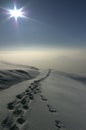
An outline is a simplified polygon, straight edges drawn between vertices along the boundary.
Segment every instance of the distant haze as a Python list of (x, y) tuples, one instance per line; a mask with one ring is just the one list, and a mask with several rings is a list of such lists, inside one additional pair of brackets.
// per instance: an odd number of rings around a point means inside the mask
[(2, 61), (11, 62), (9, 63), (23, 64), (33, 66), (40, 68), (53, 68), (61, 71), (76, 72), (82, 73), (86, 73), (86, 59), (85, 54), (86, 50), (84, 49), (50, 49), (52, 50), (48, 49), (44, 50), (40, 49), (38, 50), (30, 50), (26, 51), (20, 50), (22, 51), (0, 51), (0, 60)]

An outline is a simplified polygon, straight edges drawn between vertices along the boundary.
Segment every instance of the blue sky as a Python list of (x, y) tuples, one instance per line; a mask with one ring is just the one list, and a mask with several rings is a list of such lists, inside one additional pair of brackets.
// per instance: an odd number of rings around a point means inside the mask
[[(11, 62), (15, 63), (24, 64), (35, 66), (39, 68), (52, 68), (63, 71), (86, 73), (86, 42), (86, 2), (85, 0), (6, 0), (0, 0), (0, 60), (3, 61)], [(8, 16), (3, 8), (13, 9), (13, 2), (15, 1), (16, 5), (18, 9), (24, 6), (24, 10), (28, 19), (26, 19), (18, 18), (18, 21), (16, 25), (14, 18), (7, 20)]]
[[(31, 1), (25, 0), (19, 0), (21, 1), (16, 0), (16, 4), (18, 8), (22, 8), (20, 7), (25, 6), (25, 11), (27, 12), (27, 16), (33, 19), (33, 20), (18, 19), (18, 24), (16, 27), (14, 19), (10, 19), (9, 21), (6, 21), (7, 16), (8, 17), (2, 9), (0, 9), (0, 48), (1, 50), (8, 49), (9, 51), (9, 47), (11, 49), (17, 48), (19, 49), (28, 48), (28, 49), (32, 47), (35, 48), (39, 47), (40, 48), (59, 48), (57, 47), (64, 48), (85, 48), (86, 46), (86, 1), (84, 0), (37, 0), (29, 0)], [(1, 7), (10, 8), (12, 9), (13, 8), (13, 4), (12, 0), (5, 1), (1, 0), (0, 3)]]

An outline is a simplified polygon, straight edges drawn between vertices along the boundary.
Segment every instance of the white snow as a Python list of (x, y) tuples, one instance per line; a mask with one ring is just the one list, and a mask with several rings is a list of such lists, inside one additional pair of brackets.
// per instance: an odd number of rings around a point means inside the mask
[[(52, 70), (50, 76), (45, 79), (41, 81), (39, 86), (42, 93), (34, 94), (34, 99), (31, 103), (28, 110), (27, 111), (25, 116), (26, 120), (26, 121), (25, 125), (22, 125), (21, 130), (30, 130), (28, 129), (35, 130), (79, 130), (86, 130), (86, 88), (86, 84), (78, 80), (76, 80), (70, 77), (69, 75), (70, 75), (74, 76), (71, 74), (67, 75), (67, 73), (63, 73), (63, 74), (57, 71), (53, 70)], [(7, 89), (5, 89), (2, 91), (0, 91), (0, 123), (9, 115), (9, 111), (7, 108), (7, 104), (10, 102), (14, 101), (16, 97), (16, 95), (20, 94), (26, 90), (30, 84), (46, 76), (48, 71), (49, 70), (40, 70), (40, 75), (37, 74), (35, 78), (33, 79), (32, 79), (18, 83)], [(64, 125), (66, 129), (60, 129), (55, 126), (55, 120), (58, 120), (62, 122), (61, 126), (62, 125)], [(7, 128), (3, 128), (0, 124), (0, 130), (10, 130)], [(52, 107), (50, 109), (56, 110), (56, 112), (54, 112), (50, 111), (48, 106)], [(29, 69), (31, 70), (30, 73), (34, 75), (34, 73), (33, 69)], [(84, 75), (78, 75), (84, 77), (85, 77), (85, 73)], [(75, 74), (73, 75), (77, 77), (77, 75)], [(25, 68), (22, 69), (25, 70)], [(6, 69), (5, 73), (7, 71)], [(14, 70), (13, 73), (14, 75)]]
[(52, 71), (51, 76), (50, 74), (49, 78), (42, 82), (42, 91), (45, 96), (47, 98), (51, 105), (55, 107), (58, 112), (58, 114), (57, 119), (61, 120), (64, 124), (68, 130), (86, 130), (86, 99), (86, 84), (84, 84), (76, 80), (74, 80), (63, 75), (58, 74), (58, 72), (54, 71)]

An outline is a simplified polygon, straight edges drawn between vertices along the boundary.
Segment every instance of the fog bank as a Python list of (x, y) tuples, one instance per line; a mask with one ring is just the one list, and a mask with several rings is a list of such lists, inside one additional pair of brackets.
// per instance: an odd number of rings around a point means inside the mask
[(20, 51), (0, 51), (0, 61), (4, 61), (18, 64), (21, 64), (33, 66), (40, 68), (52, 68), (62, 71), (75, 72), (86, 73), (86, 59), (85, 54), (86, 50), (84, 49), (57, 49), (49, 50), (45, 49), (47, 50), (36, 50)]

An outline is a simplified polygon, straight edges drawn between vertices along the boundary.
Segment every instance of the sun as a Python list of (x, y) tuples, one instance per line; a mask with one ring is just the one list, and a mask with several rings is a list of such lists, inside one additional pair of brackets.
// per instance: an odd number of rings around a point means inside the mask
[(41, 22), (28, 16), (29, 13), (28, 10), (25, 10), (26, 6), (20, 7), (22, 8), (17, 8), (16, 4), (14, 2), (13, 7), (13, 9), (5, 8), (0, 7), (1, 9), (5, 10), (6, 15), (8, 15), (8, 16), (5, 21), (6, 22), (12, 19), (13, 17), (15, 21), (15, 23), (18, 23), (18, 18), (22, 18), (27, 20), (25, 21), (30, 21), (38, 23), (42, 23)]
[(18, 11), (16, 8), (13, 10), (9, 10), (9, 12), (11, 16), (9, 17), (14, 17), (16, 20), (18, 17), (22, 17), (23, 13), (20, 9)]
[(18, 17), (22, 17), (20, 18), (24, 17), (24, 15), (23, 8), (17, 9), (15, 5), (13, 10), (10, 10), (9, 8), (8, 12), (10, 16), (10, 18), (13, 18), (14, 17), (17, 22)]

